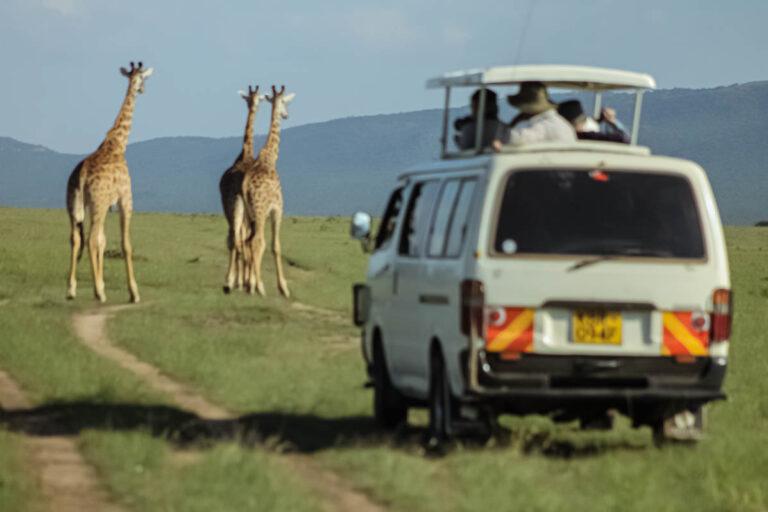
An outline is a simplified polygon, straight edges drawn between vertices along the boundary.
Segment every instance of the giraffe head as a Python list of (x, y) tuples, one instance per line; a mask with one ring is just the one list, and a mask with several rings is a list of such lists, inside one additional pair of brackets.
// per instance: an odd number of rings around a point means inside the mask
[(144, 82), (153, 72), (153, 68), (144, 69), (142, 62), (138, 62), (138, 66), (135, 66), (134, 62), (130, 62), (130, 70), (123, 67), (120, 68), (121, 73), (129, 79), (130, 86), (130, 90), (140, 94), (144, 92)]
[(273, 84), (272, 89), (272, 95), (264, 97), (268, 102), (272, 103), (275, 115), (287, 120), (288, 116), (287, 106), (294, 98), (296, 93), (285, 94), (285, 85), (281, 86), (280, 90), (277, 90)]
[(265, 99), (264, 95), (258, 95), (259, 88), (258, 84), (254, 89), (249, 84), (247, 92), (242, 90), (238, 91), (239, 95), (245, 100), (250, 110), (251, 109), (257, 109), (259, 102)]

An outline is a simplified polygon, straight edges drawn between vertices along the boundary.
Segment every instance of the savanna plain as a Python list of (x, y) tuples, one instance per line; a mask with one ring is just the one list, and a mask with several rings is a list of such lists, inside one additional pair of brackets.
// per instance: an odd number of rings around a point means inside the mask
[[(0, 410), (0, 511), (45, 511), (39, 475), (24, 453), (26, 438), (54, 433), (71, 437), (114, 501), (128, 510), (308, 511), (321, 509), (316, 486), (281, 462), (292, 453), (300, 453), (389, 511), (551, 510), (768, 511), (768, 232), (763, 228), (726, 228), (736, 308), (726, 391), (730, 399), (709, 406), (707, 437), (696, 445), (653, 446), (648, 429), (632, 430), (624, 420), (609, 432), (579, 431), (577, 424), (555, 424), (545, 417), (503, 417), (508, 435), (484, 445), (459, 444), (440, 457), (429, 456), (421, 446), (426, 414), (412, 411), (409, 426), (391, 434), (377, 429), (371, 417), (371, 396), (360, 355), (359, 334), (350, 322), (351, 284), (364, 277), (365, 259), (358, 244), (348, 239), (346, 218), (287, 218), (283, 224), (283, 246), (292, 298), (286, 301), (278, 296), (270, 253), (264, 256), (268, 297), (221, 293), (226, 262), (224, 217), (214, 215), (136, 214), (132, 228), (136, 267), (142, 302), (110, 313), (106, 332), (113, 343), (240, 417), (234, 420), (202, 421), (181, 410), (172, 398), (120, 366), (95, 354), (78, 341), (72, 326), (72, 315), (104, 308), (93, 300), (87, 254), (79, 265), (79, 294), (75, 301), (64, 300), (69, 253), (67, 220), (64, 211), (0, 208), (0, 367), (24, 389), (33, 405), (29, 410)], [(109, 214), (106, 271), (108, 305), (128, 303), (116, 215)]]

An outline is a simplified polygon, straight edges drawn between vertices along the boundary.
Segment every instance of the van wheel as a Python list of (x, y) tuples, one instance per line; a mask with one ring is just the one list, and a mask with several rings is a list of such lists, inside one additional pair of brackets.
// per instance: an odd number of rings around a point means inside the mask
[(451, 394), (444, 362), (442, 355), (438, 352), (432, 356), (430, 372), (429, 403), (429, 444), (439, 445), (448, 441), (453, 437), (453, 423), (458, 413), (458, 404)]
[(408, 408), (403, 397), (394, 387), (391, 382), (387, 367), (383, 349), (380, 343), (376, 343), (374, 349), (373, 373), (374, 377), (374, 416), (377, 423), (381, 426), (387, 429), (392, 429), (406, 421)]

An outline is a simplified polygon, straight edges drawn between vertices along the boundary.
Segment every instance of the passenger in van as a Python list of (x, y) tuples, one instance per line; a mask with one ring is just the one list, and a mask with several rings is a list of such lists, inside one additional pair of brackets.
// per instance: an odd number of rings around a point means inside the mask
[(519, 110), (520, 114), (531, 117), (506, 130), (502, 134), (493, 144), (494, 149), (499, 151), (503, 144), (518, 145), (549, 142), (576, 142), (576, 134), (572, 125), (557, 112), (556, 105), (549, 97), (545, 86), (540, 82), (523, 82), (518, 93), (507, 97), (510, 104)]
[(579, 140), (592, 140), (613, 142), (629, 144), (630, 138), (621, 122), (616, 117), (615, 109), (607, 108), (602, 108), (600, 118), (596, 120), (586, 115), (579, 100), (574, 99), (561, 102), (558, 106), (558, 113), (573, 125)]
[[(454, 123), (454, 128), (458, 133), (454, 136), (454, 140), (459, 149), (464, 150), (475, 148), (477, 124), (481, 90), (477, 89), (471, 96), (471, 115), (456, 119)], [(486, 89), (485, 107), (483, 127), (483, 134), (481, 146), (483, 148), (489, 147), (496, 138), (499, 131), (504, 125), (498, 118), (498, 111), (497, 94), (492, 90)]]

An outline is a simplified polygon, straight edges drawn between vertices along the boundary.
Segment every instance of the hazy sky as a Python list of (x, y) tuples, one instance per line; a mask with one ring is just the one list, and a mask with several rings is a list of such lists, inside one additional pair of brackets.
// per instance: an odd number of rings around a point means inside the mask
[[(0, 84), (0, 134), (62, 151), (83, 153), (94, 149), (112, 123), (127, 85), (117, 69), (134, 59), (156, 68), (137, 107), (132, 141), (175, 135), (229, 136), (242, 134), (246, 106), (235, 94), (250, 83), (282, 83), (297, 94), (287, 126), (351, 115), (398, 112), (439, 106), (440, 94), (423, 89), (426, 78), (450, 70), (514, 63), (566, 63), (607, 66), (647, 72), (655, 76), (660, 87), (702, 87), (768, 79), (766, 59), (768, 6), (767, 0), (437, 0), (288, 0), (268, 2), (253, 0), (210, 1), (182, 0), (0, 0), (0, 56), (3, 67)], [(259, 132), (265, 131), (269, 109), (264, 106), (257, 121)]]

